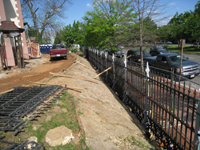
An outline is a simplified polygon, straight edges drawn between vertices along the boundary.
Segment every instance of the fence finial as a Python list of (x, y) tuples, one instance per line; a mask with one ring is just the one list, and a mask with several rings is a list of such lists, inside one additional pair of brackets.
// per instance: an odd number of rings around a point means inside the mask
[(147, 65), (145, 70), (147, 74), (147, 77), (149, 77), (149, 73), (150, 71), (148, 62), (147, 61)]
[(107, 60), (107, 57), (108, 53), (106, 51), (105, 53), (105, 60)]
[(113, 52), (112, 57), (113, 63), (114, 61), (114, 59), (115, 57)]
[(124, 62), (125, 66), (126, 69), (127, 67), (127, 58), (125, 54), (124, 58), (125, 58)]

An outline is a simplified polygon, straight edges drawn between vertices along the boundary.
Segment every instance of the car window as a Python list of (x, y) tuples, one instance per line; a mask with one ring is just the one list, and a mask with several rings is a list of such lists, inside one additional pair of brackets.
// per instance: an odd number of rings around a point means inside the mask
[(133, 51), (128, 51), (128, 56), (134, 53), (133, 52)]
[[(170, 56), (169, 58), (172, 63), (176, 63), (181, 61), (181, 55), (176, 55), (174, 56)], [(182, 61), (186, 61), (187, 60), (183, 55)]]
[(146, 55), (148, 55), (148, 53), (144, 50), (143, 49), (143, 54)]
[(138, 56), (140, 56), (140, 51), (135, 51), (135, 55)]
[(165, 49), (158, 49), (158, 52), (169, 52)]
[(162, 59), (162, 56), (157, 56), (157, 60), (159, 63)]
[(52, 49), (56, 49), (56, 45), (54, 45), (53, 44)]

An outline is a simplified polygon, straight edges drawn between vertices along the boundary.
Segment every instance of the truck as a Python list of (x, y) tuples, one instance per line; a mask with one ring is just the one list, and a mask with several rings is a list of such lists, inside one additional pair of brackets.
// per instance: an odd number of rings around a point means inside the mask
[(50, 56), (50, 60), (52, 60), (57, 57), (60, 57), (67, 58), (67, 51), (66, 47), (62, 44), (54, 44), (50, 50), (49, 51)]
[(200, 73), (199, 64), (197, 62), (191, 61), (187, 58), (183, 56), (182, 59), (182, 68), (180, 68), (181, 59), (181, 55), (178, 53), (165, 53), (152, 57), (150, 57), (144, 58), (144, 62), (148, 62), (150, 66), (151, 66), (162, 69), (166, 70), (171, 71), (171, 67), (172, 69), (173, 67), (174, 73), (179, 75), (181, 70), (181, 74), (183, 77), (190, 78), (190, 79), (195, 77), (196, 76)]

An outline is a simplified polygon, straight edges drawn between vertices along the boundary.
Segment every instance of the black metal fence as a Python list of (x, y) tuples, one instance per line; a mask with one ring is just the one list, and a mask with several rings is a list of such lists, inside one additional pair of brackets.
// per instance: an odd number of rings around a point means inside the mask
[(117, 93), (120, 98), (126, 105), (135, 114), (147, 131), (154, 134), (159, 144), (164, 145), (164, 148), (171, 149), (195, 149), (195, 150), (199, 148), (199, 135), (200, 109), (199, 96), (200, 98), (199, 90), (200, 84), (194, 83), (186, 79), (183, 81), (174, 81), (174, 79), (180, 77), (172, 72), (170, 72), (151, 67), (149, 68), (148, 64), (144, 67), (146, 71), (144, 72), (141, 71), (141, 67), (139, 63), (127, 62), (125, 58), (120, 59), (113, 56), (108, 55), (99, 51), (90, 49), (88, 52), (88, 58), (91, 64), (100, 72), (108, 68), (108, 71), (101, 75), (101, 78)]

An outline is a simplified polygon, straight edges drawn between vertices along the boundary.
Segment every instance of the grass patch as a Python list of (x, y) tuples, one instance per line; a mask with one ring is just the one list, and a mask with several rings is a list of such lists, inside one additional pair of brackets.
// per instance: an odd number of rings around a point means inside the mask
[[(79, 125), (76, 116), (75, 100), (73, 95), (71, 95), (66, 92), (63, 95), (58, 98), (58, 101), (61, 103), (55, 104), (57, 103), (52, 104), (51, 108), (52, 109), (45, 113), (47, 114), (42, 114), (40, 119), (39, 117), (37, 121), (32, 122), (34, 123), (29, 123), (27, 128), (25, 128), (25, 132), (22, 132), (16, 136), (13, 136), (11, 132), (8, 136), (6, 132), (4, 141), (5, 140), (9, 141), (16, 142), (24, 141), (28, 139), (29, 137), (34, 136), (38, 138), (38, 143), (44, 142), (44, 147), (42, 147), (46, 149), (57, 150), (66, 150), (64, 149), (72, 150), (76, 149), (83, 150), (88, 149), (86, 146), (85, 137), (84, 135), (78, 136), (79, 132)], [(72, 133), (75, 138), (75, 142), (73, 142), (63, 146), (59, 146), (53, 147), (49, 146), (45, 141), (45, 137), (48, 131), (51, 129), (62, 126), (63, 125), (72, 130)], [(67, 109), (67, 112), (63, 112), (55, 115), (55, 111), (53, 113), (52, 107), (56, 105), (60, 107)], [(51, 120), (47, 121), (45, 121), (46, 116), (53, 114), (51, 117)], [(33, 128), (33, 125), (37, 125), (38, 127), (35, 131)], [(0, 132), (0, 135), (4, 133)]]
[[(198, 46), (186, 45), (185, 46), (183, 49), (183, 52), (188, 53), (199, 53), (200, 55), (200, 50), (196, 47)], [(178, 47), (178, 45), (167, 45), (166, 48), (169, 52), (181, 52), (181, 47)]]
[(128, 137), (124, 139), (124, 142), (128, 142), (132, 144), (130, 145), (135, 145), (141, 148), (145, 149), (149, 149), (149, 146), (144, 144), (145, 143), (141, 143), (143, 142), (138, 140), (133, 136), (129, 137)]
[[(185, 45), (184, 49), (183, 47), (183, 52), (186, 53), (196, 53), (200, 54), (200, 47), (198, 50), (197, 45)], [(160, 45), (162, 46), (168, 50), (170, 52), (178, 52), (180, 53), (181, 51), (181, 47), (179, 46), (178, 48), (178, 45)], [(151, 47), (155, 45), (150, 45), (148, 46), (143, 46), (143, 50), (148, 50), (146, 51), (150, 50)], [(133, 48), (129, 48), (132, 49), (140, 49), (140, 47), (131, 47)]]
[(80, 50), (79, 55), (84, 56), (85, 55), (83, 51), (81, 51)]

